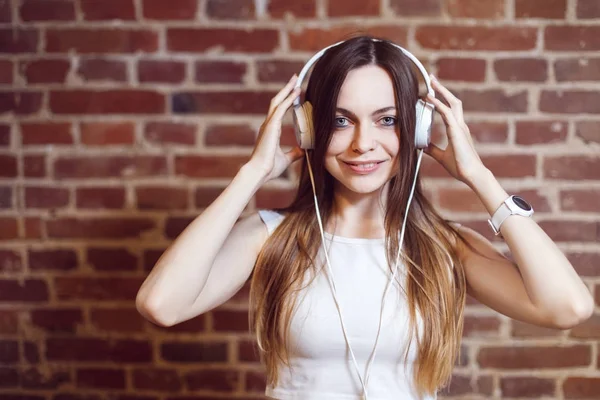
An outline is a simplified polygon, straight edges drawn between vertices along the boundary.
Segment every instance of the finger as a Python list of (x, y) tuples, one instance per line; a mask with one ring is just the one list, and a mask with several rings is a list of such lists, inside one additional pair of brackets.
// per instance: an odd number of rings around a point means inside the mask
[(434, 75), (431, 75), (432, 86), (436, 92), (439, 92), (449, 105), (458, 122), (463, 122), (463, 110), (462, 101), (458, 98), (444, 86), (440, 83)]
[(281, 123), (283, 117), (292, 104), (294, 100), (300, 94), (301, 88), (295, 88), (289, 93), (287, 97), (276, 106), (272, 114), (271, 120), (276, 123)]
[[(427, 100), (434, 105), (437, 112), (441, 115), (443, 120), (447, 127), (458, 128), (458, 124), (455, 116), (450, 108), (440, 100), (427, 94)], [(449, 136), (452, 134), (449, 129)]]
[(270, 116), (278, 105), (289, 95), (291, 90), (292, 90), (296, 83), (298, 78), (295, 73), (288, 82), (272, 99), (269, 106), (268, 115)]
[(444, 152), (442, 149), (433, 143), (430, 143), (429, 146), (424, 149), (424, 152), (429, 155), (437, 161), (439, 161), (443, 158)]

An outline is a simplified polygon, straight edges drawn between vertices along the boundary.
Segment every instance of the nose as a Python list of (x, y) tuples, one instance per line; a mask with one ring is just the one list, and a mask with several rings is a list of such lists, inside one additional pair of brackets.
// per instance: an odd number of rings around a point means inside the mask
[(352, 150), (357, 153), (362, 154), (375, 149), (376, 145), (374, 134), (371, 123), (367, 122), (356, 126), (358, 127), (355, 130), (353, 139), (352, 144)]

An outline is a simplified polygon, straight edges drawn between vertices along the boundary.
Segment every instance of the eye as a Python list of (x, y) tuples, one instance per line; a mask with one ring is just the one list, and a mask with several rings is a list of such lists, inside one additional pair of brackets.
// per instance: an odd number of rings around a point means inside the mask
[(381, 121), (384, 121), (384, 125), (387, 126), (393, 126), (395, 125), (397, 120), (396, 119), (395, 117), (388, 116), (381, 118)]
[(346, 127), (347, 125), (348, 124), (344, 124), (343, 121), (349, 122), (348, 121), (345, 117), (336, 117), (335, 120), (335, 127), (338, 128)]

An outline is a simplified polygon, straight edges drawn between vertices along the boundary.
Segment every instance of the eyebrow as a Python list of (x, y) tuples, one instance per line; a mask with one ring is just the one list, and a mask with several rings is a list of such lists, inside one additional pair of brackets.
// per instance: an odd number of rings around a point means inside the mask
[[(392, 110), (396, 110), (396, 106), (389, 106), (374, 111), (371, 115), (375, 115), (383, 113)], [(356, 119), (357, 117), (355, 114), (348, 110), (337, 106), (336, 111)]]

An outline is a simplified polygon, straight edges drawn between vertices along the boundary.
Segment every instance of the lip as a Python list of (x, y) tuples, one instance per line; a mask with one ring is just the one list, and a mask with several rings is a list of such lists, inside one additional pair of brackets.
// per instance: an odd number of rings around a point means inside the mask
[[(350, 162), (342, 161), (348, 168), (348, 169), (357, 174), (363, 175), (372, 173), (376, 171), (385, 160), (381, 160), (377, 161), (354, 161)], [(370, 167), (364, 167), (368, 164), (375, 164)]]

